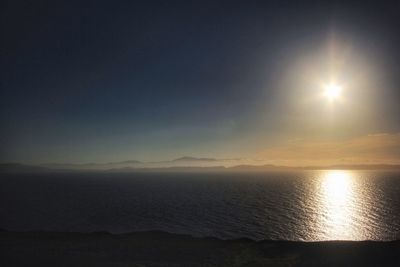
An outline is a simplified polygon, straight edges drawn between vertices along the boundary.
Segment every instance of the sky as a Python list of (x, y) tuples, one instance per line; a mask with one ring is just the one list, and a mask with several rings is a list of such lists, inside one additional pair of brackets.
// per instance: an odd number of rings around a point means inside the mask
[[(2, 26), (1, 59), (2, 64), (0, 119), (1, 134), (0, 161), (32, 164), (106, 162), (129, 160), (154, 161), (169, 160), (183, 156), (207, 157), (289, 165), (352, 163), (400, 163), (400, 34), (400, 3), (396, 1), (42, 1), (17, 1), (2, 2), (1, 15)], [(333, 101), (322, 95), (328, 83), (335, 83), (342, 88), (341, 96)]]

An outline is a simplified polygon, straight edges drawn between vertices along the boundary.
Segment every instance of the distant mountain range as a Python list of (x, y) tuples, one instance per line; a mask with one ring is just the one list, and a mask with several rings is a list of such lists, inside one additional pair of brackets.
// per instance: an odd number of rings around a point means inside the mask
[(213, 158), (200, 158), (184, 156), (185, 157), (178, 158), (171, 161), (172, 162), (191, 162), (195, 161), (199, 162), (213, 162), (218, 161), (217, 159)]
[(261, 171), (284, 170), (336, 170), (340, 169), (347, 170), (400, 170), (400, 165), (378, 164), (363, 164), (353, 165), (349, 164), (345, 165), (313, 166), (297, 167), (279, 166), (268, 164), (261, 165), (249, 164), (234, 164), (240, 162), (240, 159), (224, 159), (187, 157), (188, 156), (168, 161), (152, 162), (143, 162), (135, 160), (130, 160), (118, 162), (100, 163), (74, 164), (62, 164), (56, 163), (52, 164), (28, 165), (17, 163), (6, 163), (0, 164), (0, 172), (17, 173), (57, 172), (93, 171), (122, 172), (212, 172), (228, 172), (232, 171), (236, 172), (247, 171)]
[(38, 166), (53, 169), (94, 170), (124, 169), (131, 168), (137, 169), (138, 168), (159, 168), (182, 167), (213, 167), (222, 166), (229, 167), (241, 164), (240, 159), (227, 159), (205, 158), (199, 158), (193, 157), (186, 156), (167, 161), (149, 162), (144, 162), (136, 160), (130, 160), (118, 162), (98, 163), (72, 164), (64, 164), (56, 163), (42, 164)]
[(4, 164), (0, 164), (0, 172), (11, 172), (26, 173), (41, 172), (45, 172), (50, 171), (52, 170), (47, 168), (36, 166), (27, 165), (16, 163), (2, 163)]

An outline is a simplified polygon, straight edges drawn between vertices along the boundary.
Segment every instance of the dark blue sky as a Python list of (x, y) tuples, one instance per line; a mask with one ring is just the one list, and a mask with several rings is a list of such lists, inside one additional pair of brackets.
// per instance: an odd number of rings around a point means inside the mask
[(42, 1), (6, 1), (2, 6), (2, 41), (1, 118), (2, 138), (1, 161), (40, 162), (71, 162), (110, 161), (128, 159), (157, 160), (176, 157), (186, 154), (197, 156), (230, 157), (246, 157), (283, 139), (314, 135), (319, 124), (308, 125), (303, 119), (295, 118), (299, 111), (291, 104), (299, 92), (284, 83), (296, 61), (314, 52), (321, 58), (333, 32), (344, 46), (353, 46), (352, 58), (362, 65), (370, 64), (375, 71), (374, 84), (381, 88), (368, 91), (369, 98), (365, 97), (365, 105), (373, 105), (372, 98), (378, 107), (363, 119), (355, 115), (354, 120), (360, 122), (356, 129), (351, 128), (352, 120), (341, 125), (346, 132), (337, 138), (381, 132), (394, 133), (400, 130), (398, 99), (400, 58), (399, 3), (382, 1), (371, 2), (283, 1)]

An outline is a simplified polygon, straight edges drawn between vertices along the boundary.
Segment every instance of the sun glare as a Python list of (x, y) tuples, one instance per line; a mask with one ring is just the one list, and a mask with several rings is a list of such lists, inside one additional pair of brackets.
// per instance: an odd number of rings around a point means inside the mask
[(342, 89), (339, 85), (333, 84), (328, 84), (330, 85), (326, 85), (325, 88), (324, 95), (330, 100), (334, 100), (341, 96)]

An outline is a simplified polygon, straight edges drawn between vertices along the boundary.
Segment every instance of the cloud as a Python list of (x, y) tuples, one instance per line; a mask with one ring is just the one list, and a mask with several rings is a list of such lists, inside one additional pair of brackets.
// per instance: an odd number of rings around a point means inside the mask
[(400, 133), (393, 134), (383, 133), (373, 134), (358, 137), (347, 140), (333, 141), (316, 141), (294, 140), (287, 144), (270, 148), (258, 153), (257, 157), (264, 159), (268, 163), (283, 165), (315, 165), (348, 164), (400, 164)]

